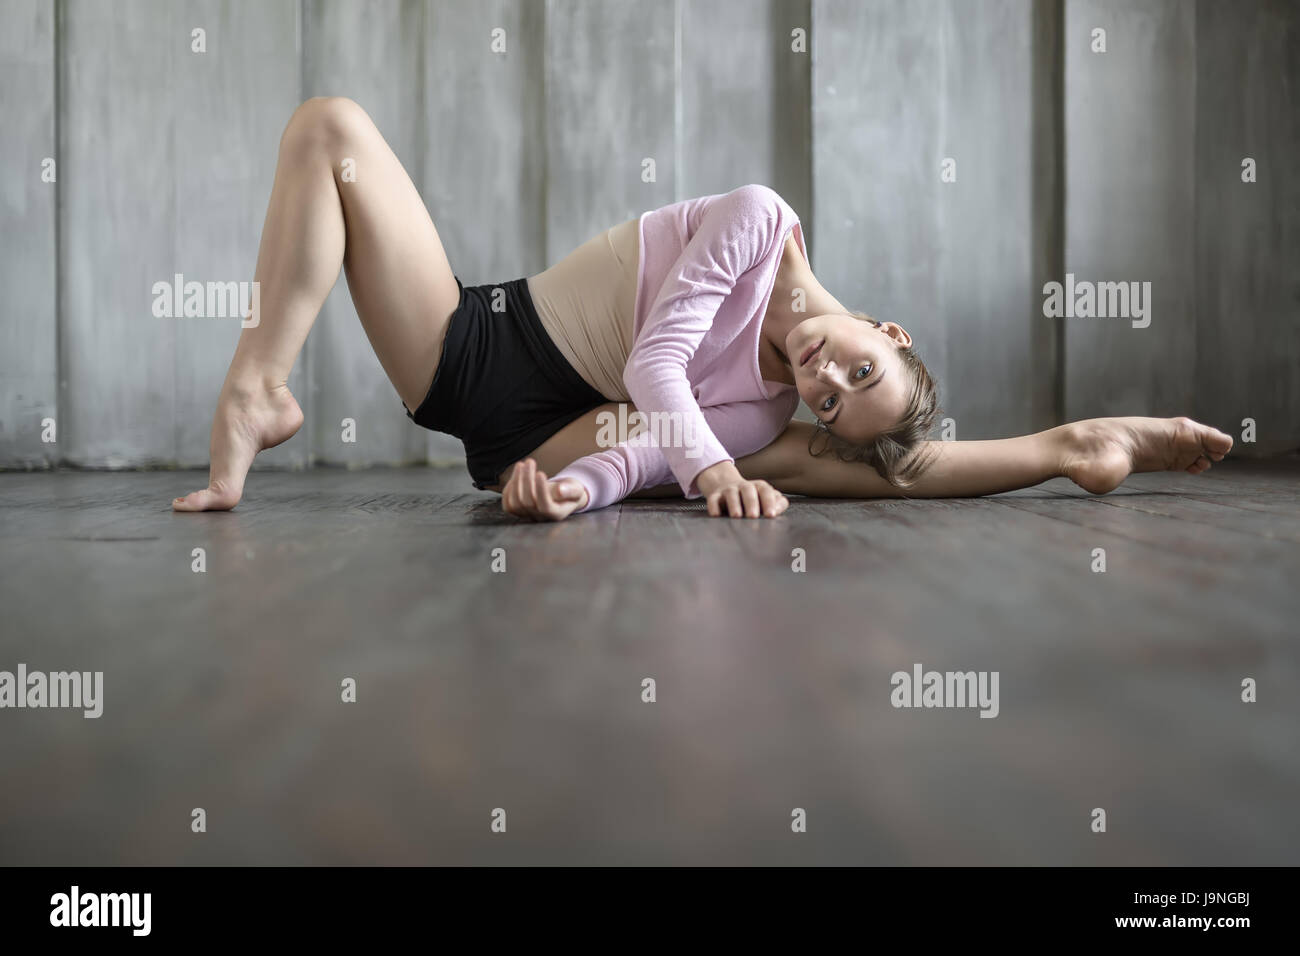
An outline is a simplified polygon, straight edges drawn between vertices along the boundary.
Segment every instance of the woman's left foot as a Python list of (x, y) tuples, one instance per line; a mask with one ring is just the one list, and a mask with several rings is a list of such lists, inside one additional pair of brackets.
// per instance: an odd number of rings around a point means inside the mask
[(1116, 489), (1130, 473), (1170, 470), (1199, 474), (1210, 468), (1212, 462), (1222, 460), (1232, 447), (1233, 441), (1229, 435), (1185, 417), (1171, 418), (1124, 417), (1084, 420), (1066, 426), (1067, 451), (1061, 472), (1084, 489), (1095, 494), (1104, 494)]

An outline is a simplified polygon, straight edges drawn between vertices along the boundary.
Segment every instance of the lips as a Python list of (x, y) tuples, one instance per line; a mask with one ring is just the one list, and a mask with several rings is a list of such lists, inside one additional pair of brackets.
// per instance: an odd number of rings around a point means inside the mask
[(821, 349), (825, 343), (825, 339), (823, 339), (806, 349), (800, 360), (800, 367), (805, 366)]

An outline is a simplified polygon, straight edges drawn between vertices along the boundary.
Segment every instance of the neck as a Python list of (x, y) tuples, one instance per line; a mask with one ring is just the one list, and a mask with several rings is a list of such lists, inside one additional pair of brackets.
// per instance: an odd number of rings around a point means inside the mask
[(767, 361), (764, 373), (765, 378), (790, 384), (794, 382), (790, 359), (786, 353), (786, 340), (790, 332), (800, 323), (812, 316), (830, 313), (847, 313), (847, 309), (819, 283), (791, 237), (782, 259), (763, 320), (762, 334)]

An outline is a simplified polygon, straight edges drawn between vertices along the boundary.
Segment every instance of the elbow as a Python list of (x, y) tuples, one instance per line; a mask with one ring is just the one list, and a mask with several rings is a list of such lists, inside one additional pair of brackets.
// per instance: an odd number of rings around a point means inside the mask
[(758, 218), (774, 223), (778, 219), (783, 211), (790, 208), (783, 198), (772, 188), (763, 184), (751, 183), (737, 189), (734, 195), (740, 206), (752, 210)]

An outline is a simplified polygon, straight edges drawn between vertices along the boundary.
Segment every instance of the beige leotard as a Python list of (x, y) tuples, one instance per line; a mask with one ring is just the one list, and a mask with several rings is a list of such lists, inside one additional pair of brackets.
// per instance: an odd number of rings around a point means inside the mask
[(544, 272), (528, 278), (528, 289), (541, 322), (558, 349), (588, 384), (611, 401), (629, 400), (622, 378), (632, 346), (639, 257), (639, 218), (634, 218), (596, 235)]

